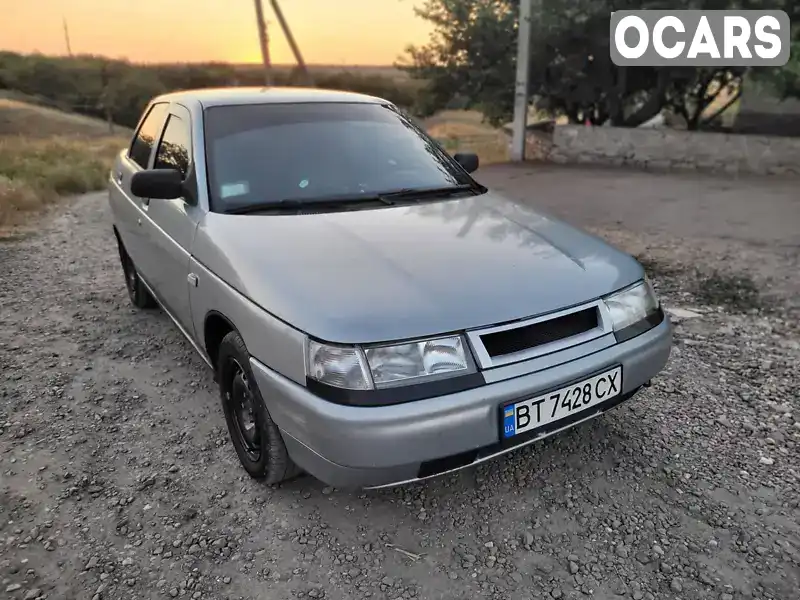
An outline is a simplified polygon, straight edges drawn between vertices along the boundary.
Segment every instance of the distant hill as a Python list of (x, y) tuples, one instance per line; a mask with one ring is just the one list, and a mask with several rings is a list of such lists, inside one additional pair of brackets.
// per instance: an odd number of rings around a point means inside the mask
[(129, 135), (131, 131), (115, 124), (112, 131), (107, 123), (102, 120), (46, 106), (35, 99), (12, 93), (0, 94), (0, 136), (21, 135), (30, 138), (45, 138), (54, 136), (105, 137), (112, 135)]
[[(336, 64), (309, 64), (307, 66), (311, 74), (333, 74), (345, 72), (357, 73), (363, 75), (377, 75), (400, 79), (410, 79), (410, 75), (406, 72), (392, 65), (358, 65)], [(296, 64), (273, 64), (272, 67), (275, 71), (282, 72), (292, 71), (298, 68)], [(262, 70), (262, 65), (258, 63), (231, 63), (236, 68), (245, 69)]]

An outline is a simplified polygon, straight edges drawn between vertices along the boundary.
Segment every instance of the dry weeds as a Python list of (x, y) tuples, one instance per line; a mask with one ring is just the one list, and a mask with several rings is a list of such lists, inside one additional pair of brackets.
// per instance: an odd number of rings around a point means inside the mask
[(494, 128), (483, 122), (480, 114), (472, 111), (461, 111), (451, 110), (442, 112), (427, 120), (425, 124), (429, 134), (440, 142), (448, 152), (473, 152), (478, 154), (481, 165), (506, 162), (509, 160), (509, 136), (501, 129)]
[(121, 137), (87, 138), (72, 136), (56, 136), (42, 139), (23, 136), (0, 137), (0, 228), (19, 226), (57, 202), (60, 197), (101, 189), (105, 186), (112, 160), (119, 149), (127, 144), (127, 140)]
[(109, 130), (109, 125), (101, 120), (40, 105), (5, 94), (0, 99), (0, 238), (19, 232), (21, 226), (34, 227), (37, 223), (36, 218), (64, 197), (100, 189), (105, 186), (113, 158), (120, 148), (126, 147), (131, 131), (115, 125), (113, 136)]

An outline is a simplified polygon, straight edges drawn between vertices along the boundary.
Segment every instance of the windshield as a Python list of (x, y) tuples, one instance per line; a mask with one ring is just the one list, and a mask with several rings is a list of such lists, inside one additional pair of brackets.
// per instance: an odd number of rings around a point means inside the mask
[(245, 205), (350, 195), (373, 194), (411, 188), (427, 189), (473, 183), (472, 179), (426, 135), (391, 107), (375, 104), (339, 103), (307, 103), (303, 104), (270, 104), (209, 107), (205, 112), (205, 125), (209, 186), (212, 209), (221, 212)]

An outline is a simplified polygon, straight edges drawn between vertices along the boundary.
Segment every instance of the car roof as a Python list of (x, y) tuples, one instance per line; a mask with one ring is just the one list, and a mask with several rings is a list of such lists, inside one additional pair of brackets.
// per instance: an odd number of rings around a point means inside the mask
[(291, 87), (224, 87), (181, 91), (167, 94), (155, 98), (154, 102), (198, 103), (203, 108), (214, 106), (281, 103), (349, 103), (388, 104), (387, 100), (377, 97), (350, 92), (315, 88)]

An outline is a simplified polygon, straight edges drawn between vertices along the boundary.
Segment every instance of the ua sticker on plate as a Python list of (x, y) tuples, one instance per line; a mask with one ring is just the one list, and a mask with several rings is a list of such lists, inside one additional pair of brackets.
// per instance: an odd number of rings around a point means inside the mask
[(244, 195), (248, 193), (249, 189), (247, 182), (237, 182), (233, 183), (227, 183), (222, 185), (220, 189), (220, 194), (222, 198), (228, 198), (228, 197)]

